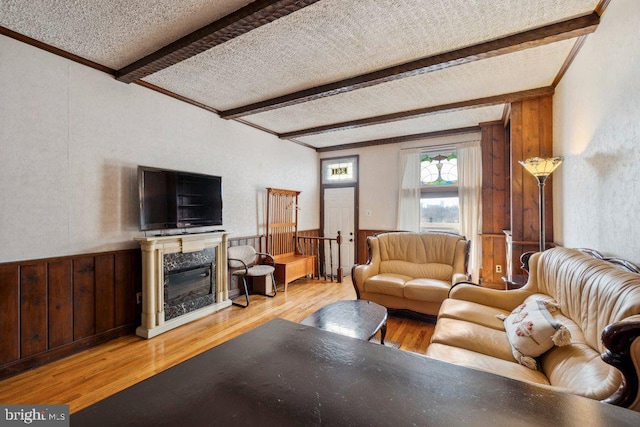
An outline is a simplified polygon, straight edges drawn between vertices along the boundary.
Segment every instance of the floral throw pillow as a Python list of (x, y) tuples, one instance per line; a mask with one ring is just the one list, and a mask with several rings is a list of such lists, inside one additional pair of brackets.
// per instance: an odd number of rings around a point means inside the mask
[(537, 364), (535, 358), (543, 354), (555, 345), (560, 346), (571, 344), (571, 336), (569, 330), (554, 318), (550, 312), (558, 309), (553, 304), (542, 300), (532, 300), (518, 306), (508, 317), (500, 316), (504, 321), (505, 328), (515, 359), (521, 364), (531, 369), (537, 369)]

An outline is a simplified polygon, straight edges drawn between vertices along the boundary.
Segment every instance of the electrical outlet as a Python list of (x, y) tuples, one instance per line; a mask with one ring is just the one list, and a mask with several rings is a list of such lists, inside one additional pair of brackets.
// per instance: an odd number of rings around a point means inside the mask
[(143, 293), (140, 292), (136, 293), (136, 300), (137, 304), (141, 304), (142, 302), (142, 294)]
[(502, 266), (500, 265), (496, 265), (495, 268), (496, 273), (502, 273)]

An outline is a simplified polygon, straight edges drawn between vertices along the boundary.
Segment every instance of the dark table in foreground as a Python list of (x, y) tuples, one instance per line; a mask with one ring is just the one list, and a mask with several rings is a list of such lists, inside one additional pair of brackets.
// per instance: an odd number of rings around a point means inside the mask
[(381, 331), (381, 344), (384, 344), (384, 340), (386, 333), (387, 309), (380, 305), (370, 301), (362, 300), (353, 300), (337, 301), (327, 305), (304, 319), (301, 324), (312, 326), (328, 331), (355, 338), (367, 341), (371, 339), (378, 331)]
[(71, 426), (137, 426), (166, 425), (176, 426), (305, 425), (382, 425), (397, 426), (412, 425), (543, 426), (640, 425), (640, 413), (572, 395), (555, 392), (494, 375), (472, 370), (283, 320), (276, 319), (157, 375), (71, 415)]

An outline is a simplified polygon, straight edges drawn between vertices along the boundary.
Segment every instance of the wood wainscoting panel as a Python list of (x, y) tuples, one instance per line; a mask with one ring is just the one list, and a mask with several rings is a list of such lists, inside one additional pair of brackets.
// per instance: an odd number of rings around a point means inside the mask
[(73, 342), (73, 263), (71, 259), (64, 259), (48, 263), (48, 319), (49, 347), (54, 348)]
[(0, 266), (0, 332), (0, 365), (18, 360), (20, 356), (20, 290), (19, 267), (14, 265), (8, 266)]
[(48, 335), (47, 326), (47, 270), (45, 264), (23, 265), (20, 270), (20, 321), (21, 357), (29, 356), (44, 352), (47, 348)]
[[(481, 236), (482, 242), (482, 260), (483, 264), (480, 273), (480, 280), (482, 286), (500, 289), (504, 289), (505, 284), (502, 278), (506, 273), (506, 244), (504, 234), (492, 234), (490, 235), (484, 234)], [(500, 265), (502, 268), (502, 272), (496, 272), (495, 265)]]
[(85, 349), (121, 335), (131, 333), (139, 321), (135, 292), (141, 291), (141, 253), (139, 249), (129, 249), (119, 251), (15, 262), (0, 264), (0, 370), (0, 378), (4, 378)]
[(96, 301), (95, 310), (95, 321), (96, 319), (95, 331), (98, 333), (111, 329), (115, 326), (115, 278), (114, 274), (115, 258), (112, 254), (97, 256), (95, 259), (95, 297)]
[(136, 293), (134, 285), (141, 282), (136, 280), (136, 273), (141, 275), (140, 268), (136, 272), (134, 263), (135, 259), (129, 252), (118, 252), (114, 254), (115, 260), (114, 268), (115, 268), (114, 276), (115, 320), (115, 325), (124, 325), (136, 323), (140, 318), (135, 316), (135, 305), (130, 303), (130, 297)]
[(73, 278), (74, 286), (74, 340), (78, 340), (95, 334), (95, 301), (96, 297), (95, 290), (95, 268), (94, 264), (95, 260), (95, 256), (79, 257), (74, 260), (74, 274)]

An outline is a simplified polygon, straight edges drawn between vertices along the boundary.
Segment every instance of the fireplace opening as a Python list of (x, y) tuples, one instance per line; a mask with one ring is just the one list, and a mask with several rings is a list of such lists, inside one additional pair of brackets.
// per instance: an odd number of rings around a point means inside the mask
[(188, 267), (183, 269), (171, 271), (165, 275), (164, 290), (164, 298), (165, 320), (168, 320), (215, 303), (215, 271), (212, 264), (207, 264), (194, 267)]
[(210, 294), (212, 290), (211, 269), (211, 265), (193, 268), (183, 271), (178, 271), (170, 273), (167, 281), (166, 290), (166, 297), (165, 301), (170, 305), (180, 304), (190, 299)]

